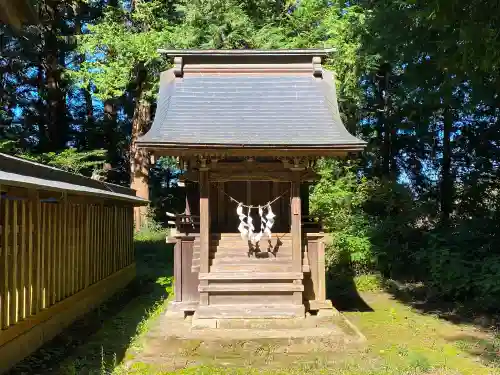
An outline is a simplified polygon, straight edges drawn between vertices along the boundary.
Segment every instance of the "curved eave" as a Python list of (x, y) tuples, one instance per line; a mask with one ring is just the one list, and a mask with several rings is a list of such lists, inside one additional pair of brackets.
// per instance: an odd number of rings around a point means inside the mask
[(139, 142), (138, 140), (137, 145), (159, 155), (181, 156), (200, 153), (224, 153), (245, 156), (263, 155), (284, 156), (292, 154), (296, 155), (313, 156), (340, 156), (355, 153), (359, 153), (364, 150), (366, 143), (362, 141), (358, 143), (346, 144), (308, 145), (260, 145), (256, 144), (252, 145), (243, 144), (172, 144), (157, 142)]

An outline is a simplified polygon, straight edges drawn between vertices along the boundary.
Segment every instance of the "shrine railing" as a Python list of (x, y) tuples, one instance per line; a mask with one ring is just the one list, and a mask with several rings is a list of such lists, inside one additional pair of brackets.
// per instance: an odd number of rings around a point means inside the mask
[(167, 221), (167, 225), (177, 233), (183, 233), (187, 234), (192, 233), (199, 233), (200, 223), (200, 215), (182, 214), (177, 214), (166, 212), (167, 216), (173, 219)]

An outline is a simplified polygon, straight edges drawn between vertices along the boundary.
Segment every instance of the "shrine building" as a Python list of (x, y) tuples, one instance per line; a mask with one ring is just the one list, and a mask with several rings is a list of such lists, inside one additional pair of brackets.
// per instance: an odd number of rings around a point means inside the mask
[(178, 158), (186, 194), (186, 205), (184, 213), (171, 215), (176, 227), (169, 240), (175, 241), (175, 298), (168, 311), (192, 314), (200, 321), (206, 320), (208, 326), (218, 319), (259, 318), (291, 318), (304, 317), (306, 312), (328, 314), (332, 312), (332, 303), (326, 299), (325, 280), (325, 235), (318, 220), (309, 216), (309, 185), (319, 178), (314, 171), (315, 162), (321, 157), (343, 157), (360, 152), (366, 143), (350, 134), (343, 125), (339, 111), (335, 85), (334, 73), (323, 68), (321, 61), (333, 51), (309, 50), (183, 50), (161, 51), (173, 59), (174, 67), (162, 73), (156, 114), (151, 128), (136, 144), (156, 157), (171, 156)]

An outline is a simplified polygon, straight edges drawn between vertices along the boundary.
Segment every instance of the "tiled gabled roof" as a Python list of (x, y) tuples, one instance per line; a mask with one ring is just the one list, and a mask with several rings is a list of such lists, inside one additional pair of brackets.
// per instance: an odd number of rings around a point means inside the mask
[[(280, 59), (274, 63), (268, 63), (262, 55), (246, 51), (242, 53), (258, 59), (249, 64), (246, 60), (233, 60), (220, 52), (212, 58), (211, 63), (186, 65), (182, 76), (178, 67), (162, 74), (157, 110), (151, 130), (138, 140), (138, 144), (146, 146), (163, 145), (216, 146), (241, 147), (326, 147), (362, 149), (365, 143), (352, 135), (345, 129), (339, 114), (333, 76), (330, 72), (322, 71), (319, 77), (314, 75), (314, 68), (307, 51), (303, 52), (306, 63), (297, 59), (297, 54), (290, 55), (291, 64), (287, 64), (280, 52)], [(218, 61), (216, 56), (223, 56), (230, 64)], [(257, 63), (260, 55), (262, 60), (262, 67)]]

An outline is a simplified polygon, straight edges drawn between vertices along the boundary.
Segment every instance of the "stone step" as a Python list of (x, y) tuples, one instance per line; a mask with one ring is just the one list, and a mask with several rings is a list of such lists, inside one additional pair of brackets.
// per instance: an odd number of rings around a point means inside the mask
[(239, 264), (215, 264), (210, 267), (210, 272), (224, 272), (239, 271), (243, 273), (254, 272), (290, 272), (293, 268), (291, 264), (287, 265), (288, 264), (275, 264)]
[(199, 273), (199, 280), (296, 280), (303, 279), (303, 272), (209, 272), (207, 273)]
[(338, 329), (337, 322), (330, 316), (326, 317), (312, 316), (307, 316), (306, 318), (276, 319), (260, 319), (256, 318), (252, 319), (221, 319), (218, 323), (217, 328), (228, 329), (251, 329), (256, 330), (261, 329), (280, 330), (289, 331), (295, 329), (299, 329), (306, 332), (312, 328), (324, 328), (328, 327), (332, 329)]
[(269, 304), (227, 305), (220, 304), (218, 305), (211, 305), (199, 306), (194, 316), (193, 323), (195, 319), (260, 319), (276, 319), (305, 318), (305, 310), (304, 305), (282, 304)]
[(234, 283), (224, 283), (219, 282), (211, 284), (204, 286), (200, 285), (197, 289), (201, 292), (272, 292), (288, 292), (303, 291), (305, 287), (301, 284), (293, 284), (292, 282), (286, 283), (279, 283), (267, 282), (263, 282), (255, 283), (248, 283), (242, 282)]

